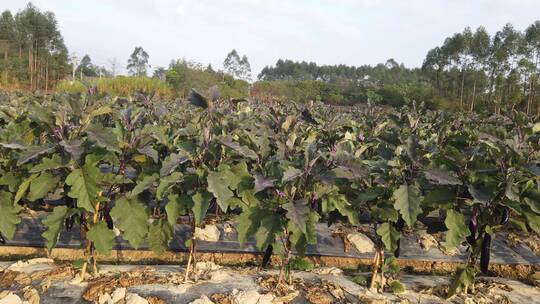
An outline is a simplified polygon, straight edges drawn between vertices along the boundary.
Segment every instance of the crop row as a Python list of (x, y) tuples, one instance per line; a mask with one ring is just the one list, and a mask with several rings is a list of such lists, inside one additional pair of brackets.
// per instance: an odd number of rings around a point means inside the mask
[[(414, 103), (397, 111), (368, 107), (363, 110), (335, 108), (321, 104), (261, 103), (244, 100), (219, 100), (215, 91), (208, 98), (192, 90), (189, 101), (155, 101), (143, 94), (130, 100), (92, 95), (12, 96), (0, 105), (0, 237), (10, 239), (15, 234), (23, 210), (45, 210), (50, 213), (42, 223), (48, 228), (43, 234), (49, 250), (54, 247), (62, 230), (79, 226), (86, 239), (87, 265), (95, 264), (95, 253), (110, 254), (115, 236), (114, 227), (120, 230), (123, 238), (137, 249), (145, 240), (157, 255), (168, 249), (178, 219), (187, 219), (193, 230), (204, 225), (210, 211), (217, 218), (236, 218), (240, 244), (254, 236), (258, 248), (265, 253), (263, 264), (274, 254), (282, 258), (282, 276), (288, 276), (291, 259), (304, 254), (307, 245), (316, 243), (315, 225), (322, 221), (332, 224), (338, 222), (351, 227), (359, 226), (359, 215), (369, 219), (377, 248), (372, 285), (382, 284), (381, 274), (396, 260), (384, 254), (384, 248), (398, 258), (402, 229), (414, 229), (419, 217), (437, 210), (444, 217), (447, 250), (466, 243), (470, 254), (465, 266), (458, 272), (450, 293), (465, 289), (473, 282), (477, 265), (485, 272), (489, 263), (490, 240), (493, 234), (507, 226), (540, 234), (540, 125), (523, 113), (513, 112), (505, 116), (486, 116), (428, 110)], [(196, 240), (192, 239), (186, 244), (190, 249), (187, 278), (196, 248)]]

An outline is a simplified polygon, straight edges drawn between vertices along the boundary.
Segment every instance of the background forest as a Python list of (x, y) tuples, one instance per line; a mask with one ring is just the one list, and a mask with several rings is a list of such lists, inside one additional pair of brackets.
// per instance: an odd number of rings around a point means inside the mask
[(431, 107), (472, 111), (487, 111), (498, 113), (502, 110), (518, 109), (530, 114), (538, 112), (540, 105), (539, 82), (540, 62), (540, 20), (524, 29), (516, 29), (509, 23), (492, 35), (483, 26), (473, 30), (468, 28), (445, 39), (443, 43), (427, 52), (423, 65), (418, 68), (408, 68), (392, 59), (374, 66), (320, 65), (314, 62), (296, 61), (280, 59), (273, 65), (264, 67), (254, 82), (248, 58), (233, 50), (225, 57), (222, 70), (183, 58), (171, 60), (168, 67), (150, 67), (149, 62), (150, 55), (140, 46), (135, 48), (126, 65), (129, 77), (117, 75), (118, 63), (112, 62), (108, 67), (95, 65), (87, 54), (81, 58), (69, 53), (59, 29), (54, 13), (42, 11), (30, 3), (24, 9), (15, 13), (5, 10), (0, 18), (0, 87), (5, 90), (54, 90), (72, 92), (83, 92), (93, 86), (105, 93), (127, 95), (139, 90), (147, 91), (168, 97), (185, 97), (191, 87), (204, 91), (214, 86), (219, 86), (223, 98), (235, 98), (247, 96), (262, 100), (274, 99), (304, 102), (313, 100), (340, 105), (349, 105), (368, 102), (393, 106), (399, 106), (414, 100), (424, 102)]

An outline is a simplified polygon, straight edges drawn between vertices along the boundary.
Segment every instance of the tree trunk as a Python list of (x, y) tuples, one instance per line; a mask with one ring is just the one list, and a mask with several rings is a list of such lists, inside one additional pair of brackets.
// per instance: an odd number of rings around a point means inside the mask
[(465, 73), (465, 69), (463, 66), (462, 71), (462, 76), (461, 85), (460, 102), (460, 108), (463, 109), (464, 109), (463, 99), (464, 89), (464, 83)]
[(476, 94), (476, 76), (474, 82), (473, 87), (472, 99), (471, 101), (470, 110), (471, 114), (474, 110)]
[(49, 61), (47, 57), (46, 61), (45, 74), (45, 89), (46, 93), (48, 91), (49, 79)]
[(532, 104), (533, 96), (533, 88), (532, 83), (533, 85), (533, 79), (532, 74), (529, 81), (529, 93), (527, 102), (526, 113), (528, 115), (530, 115), (531, 108)]

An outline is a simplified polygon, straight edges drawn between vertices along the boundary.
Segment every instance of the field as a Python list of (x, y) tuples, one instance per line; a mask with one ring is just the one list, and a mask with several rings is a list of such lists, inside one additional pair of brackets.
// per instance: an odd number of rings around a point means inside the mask
[[(99, 273), (99, 260), (119, 250), (115, 244), (120, 237), (133, 249), (150, 248), (158, 258), (182, 248), (187, 249), (186, 270), (180, 276), (185, 283), (199, 280), (198, 247), (213, 237), (211, 228), (232, 222), (239, 247), (252, 240), (262, 257), (257, 266), (278, 268), (268, 286), (295, 286), (294, 270), (313, 267), (305, 255), (317, 244), (320, 227), (342, 231), (346, 247), (361, 243), (370, 248), (372, 262), (362, 284), (374, 292), (403, 292), (405, 286), (400, 281), (401, 240), (421, 230), (438, 242), (446, 253), (463, 252), (466, 258), (441, 294), (461, 297), (482, 284), (474, 279), (480, 274), (498, 274), (490, 266), (491, 248), (497, 234), (537, 239), (540, 229), (540, 124), (537, 117), (517, 111), (496, 115), (429, 110), (421, 103), (413, 103), (398, 109), (376, 107), (334, 107), (322, 103), (262, 102), (249, 99), (220, 99), (215, 89), (203, 94), (192, 89), (187, 100), (169, 100), (142, 93), (128, 99), (97, 94), (69, 95), (12, 94), (0, 96), (0, 239), (9, 246), (25, 218), (40, 218), (47, 250), (51, 252), (63, 234), (75, 231), (81, 237), (84, 256), (73, 262), (81, 281)], [(184, 225), (188, 236), (180, 246), (174, 243), (177, 225)], [(536, 264), (521, 279), (533, 284)], [(351, 233), (364, 241), (351, 240)]]

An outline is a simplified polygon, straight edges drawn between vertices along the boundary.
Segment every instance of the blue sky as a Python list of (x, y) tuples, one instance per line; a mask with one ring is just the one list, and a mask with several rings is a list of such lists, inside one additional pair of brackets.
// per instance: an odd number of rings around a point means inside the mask
[[(249, 57), (255, 77), (264, 66), (273, 64), (280, 58), (313, 61), (323, 64), (345, 64), (352, 65), (375, 64), (391, 58), (408, 66), (420, 66), (428, 50), (442, 43), (444, 38), (469, 26), (474, 29), (482, 24), (493, 34), (509, 21), (520, 31), (540, 17), (540, 0), (299, 0), (295, 1), (261, 0), (96, 0), (89, 1), (61, 0), (33, 0), (34, 4), (43, 10), (49, 10), (55, 13), (69, 50), (81, 56), (88, 53), (95, 63), (106, 66), (111, 59), (115, 58), (121, 66), (125, 66), (128, 57), (135, 46), (142, 46), (149, 54), (152, 67), (167, 66), (172, 58), (186, 58), (221, 68), (224, 57), (233, 48)], [(9, 9), (14, 12), (25, 7), (27, 0), (0, 0), (0, 10)]]

